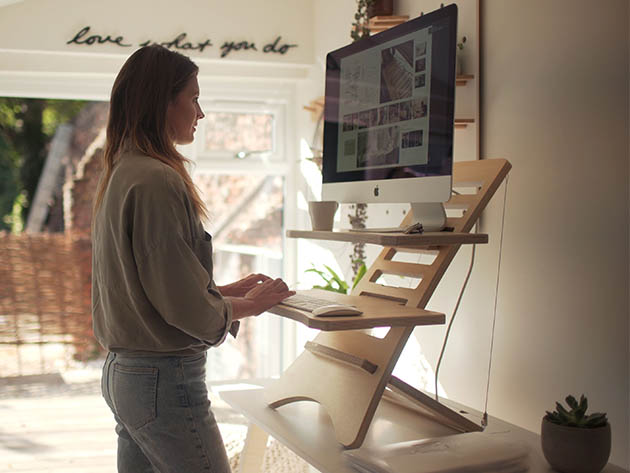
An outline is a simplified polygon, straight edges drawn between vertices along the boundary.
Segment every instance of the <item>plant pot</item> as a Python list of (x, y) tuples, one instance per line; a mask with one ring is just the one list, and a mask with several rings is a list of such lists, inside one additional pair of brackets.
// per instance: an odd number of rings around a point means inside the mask
[(393, 6), (394, 0), (375, 0), (368, 9), (368, 17), (371, 18), (375, 16), (389, 16), (393, 15), (394, 5)]
[(550, 465), (556, 470), (563, 473), (599, 473), (604, 467), (608, 461), (611, 448), (611, 433), (610, 424), (596, 428), (583, 428), (563, 426), (551, 422), (543, 418), (541, 429), (541, 439), (543, 454)]

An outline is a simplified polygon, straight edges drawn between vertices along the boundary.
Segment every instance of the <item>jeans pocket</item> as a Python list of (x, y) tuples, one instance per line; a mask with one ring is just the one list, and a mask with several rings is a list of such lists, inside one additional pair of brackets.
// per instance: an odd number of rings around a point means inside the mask
[(126, 426), (135, 429), (141, 428), (156, 418), (157, 391), (158, 368), (151, 367), (128, 366), (115, 363), (113, 369), (112, 395), (117, 415)]

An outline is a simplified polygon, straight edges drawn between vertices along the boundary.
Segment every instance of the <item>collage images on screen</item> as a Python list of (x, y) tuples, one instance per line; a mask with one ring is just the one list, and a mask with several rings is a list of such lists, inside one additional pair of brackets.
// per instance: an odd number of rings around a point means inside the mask
[(387, 42), (341, 59), (340, 70), (340, 96), (339, 121), (343, 124), (339, 128), (337, 172), (344, 172), (371, 169), (426, 164), (428, 160), (428, 144), (431, 49), (431, 28), (429, 27), (392, 41)]

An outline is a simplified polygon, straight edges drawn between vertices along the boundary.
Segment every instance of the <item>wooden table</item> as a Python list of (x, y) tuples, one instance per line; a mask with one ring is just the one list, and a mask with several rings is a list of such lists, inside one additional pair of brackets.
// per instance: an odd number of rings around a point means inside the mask
[[(273, 410), (265, 403), (261, 389), (268, 381), (259, 381), (248, 385), (242, 390), (223, 391), (219, 394), (231, 406), (242, 413), (251, 422), (246, 443), (241, 457), (239, 473), (259, 473), (268, 435), (279, 441), (322, 473), (356, 473), (343, 456), (344, 449), (337, 441), (329, 416), (317, 403), (308, 401), (292, 403)], [(407, 408), (382, 398), (361, 449), (397, 442), (450, 435), (456, 432)], [(500, 434), (504, 439), (525, 443), (530, 449), (530, 473), (555, 473), (543, 458), (539, 435), (490, 416), (485, 432)], [(481, 419), (481, 414), (456, 403), (445, 400), (441, 402), (457, 410), (465, 410), (471, 415)], [(629, 473), (622, 468), (608, 464), (601, 473)]]

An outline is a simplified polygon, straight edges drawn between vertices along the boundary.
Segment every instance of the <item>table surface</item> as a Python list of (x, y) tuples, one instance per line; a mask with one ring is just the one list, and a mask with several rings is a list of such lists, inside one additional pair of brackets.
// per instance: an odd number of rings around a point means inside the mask
[[(270, 380), (263, 380), (226, 388), (220, 392), (221, 397), (234, 408), (243, 413), (246, 418), (286, 446), (322, 473), (356, 473), (343, 454), (344, 449), (336, 440), (332, 424), (324, 408), (315, 402), (303, 401), (292, 403), (273, 410), (265, 403), (262, 388)], [(378, 407), (361, 449), (398, 442), (450, 435), (456, 432), (409, 409), (383, 399)], [(501, 438), (526, 444), (530, 449), (530, 473), (555, 473), (544, 459), (541, 448), (539, 435), (495, 418), (490, 417), (486, 433), (502, 434)], [(480, 419), (481, 415), (458, 404), (443, 399), (443, 403), (457, 409), (463, 409)], [(619, 467), (608, 464), (601, 473), (628, 473)]]

